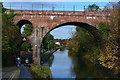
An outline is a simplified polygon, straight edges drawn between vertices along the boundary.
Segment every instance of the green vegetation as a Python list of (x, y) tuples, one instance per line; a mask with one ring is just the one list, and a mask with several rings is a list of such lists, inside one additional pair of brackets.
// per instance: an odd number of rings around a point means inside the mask
[(1, 13), (5, 13), (6, 9), (5, 7), (4, 9), (2, 2), (0, 2), (0, 8), (2, 8), (2, 11), (0, 13), (3, 12)]
[(117, 74), (120, 74), (120, 67), (119, 62), (120, 64), (119, 54), (120, 50), (119, 52), (119, 45), (118, 47), (120, 40), (120, 16), (119, 18), (120, 14), (120, 4), (113, 4), (111, 8), (110, 4), (107, 10), (106, 8), (107, 11), (103, 10), (106, 12), (107, 12), (111, 13), (110, 22), (111, 23), (104, 22), (100, 22), (99, 25), (99, 31), (101, 32), (103, 40), (104, 40), (104, 51), (101, 50), (97, 44), (97, 42), (95, 42), (94, 37), (89, 33), (83, 29), (78, 27), (77, 26), (76, 31), (77, 31), (74, 36), (70, 41), (68, 45), (69, 45), (68, 49), (70, 50), (70, 55), (74, 55), (81, 59), (81, 57), (86, 59), (89, 60), (95, 64), (100, 64), (105, 69), (109, 70), (108, 72), (112, 73), (111, 76), (117, 76)]
[(87, 9), (86, 7), (86, 11), (101, 11), (101, 10), (98, 5), (94, 4), (90, 5), (89, 5)]
[(49, 32), (44, 38), (42, 44), (42, 48), (45, 49), (49, 49), (57, 47), (56, 46), (54, 42), (54, 39), (53, 34), (52, 36)]
[(20, 47), (21, 51), (31, 51), (32, 47), (30, 43), (26, 42), (25, 42), (21, 45), (21, 49)]
[[(115, 7), (109, 8), (108, 6), (107, 12), (108, 10), (111, 14), (111, 24), (110, 22), (109, 27), (107, 27), (106, 26), (107, 23), (105, 23), (101, 26), (100, 27), (106, 27), (106, 28), (107, 29), (103, 29), (99, 30), (103, 33), (103, 37), (105, 44), (105, 48), (104, 52), (100, 54), (99, 60), (101, 65), (106, 68), (111, 69), (109, 70), (113, 71), (114, 74), (118, 74), (119, 73), (120, 75), (120, 67), (119, 62), (120, 64), (119, 55), (119, 48), (118, 44), (119, 45), (120, 38), (119, 34), (120, 36), (120, 25), (119, 23), (120, 19), (119, 15), (120, 17), (120, 4), (116, 4), (112, 5), (109, 5), (110, 7), (113, 6)], [(101, 25), (101, 23), (99, 24)], [(107, 36), (106, 34), (107, 32)]]
[(51, 80), (52, 76), (50, 68), (45, 66), (41, 66), (33, 64), (31, 64), (29, 70), (35, 79), (42, 80), (42, 79), (45, 80), (43, 79), (50, 80)]
[(31, 34), (33, 31), (33, 26), (29, 24), (25, 24), (25, 25), (22, 35), (24, 36), (22, 37), (26, 37), (30, 35), (31, 35)]
[(13, 58), (14, 60), (13, 55), (14, 57), (17, 53), (18, 55), (19, 49), (17, 47), (17, 45), (22, 39), (20, 35), (19, 34), (19, 27), (14, 25), (14, 23), (12, 21), (13, 16), (16, 16), (12, 13), (10, 14), (2, 13), (2, 59), (3, 63), (2, 61), (3, 66), (6, 66), (14, 64), (14, 62)]
[(14, 14), (14, 10), (9, 10), (9, 12), (8, 16), (6, 13), (6, 9), (7, 10), (9, 9), (4, 8), (2, 4), (2, 2), (0, 2), (0, 8), (2, 8), (2, 11), (0, 13), (4, 14), (7, 15), (7, 20), (8, 19), (12, 20), (14, 16), (18, 15), (19, 14)]
[(100, 54), (100, 50), (98, 46), (97, 47), (97, 43), (94, 38), (93, 35), (86, 30), (82, 28), (78, 27), (76, 27), (76, 32), (74, 36), (70, 41), (68, 44), (69, 45), (68, 48), (70, 51), (70, 55), (76, 55), (80, 58), (84, 58), (91, 61), (92, 62), (97, 63), (98, 61), (97, 62), (98, 54)]
[(45, 52), (40, 55), (40, 57), (41, 57), (45, 55), (50, 53), (52, 51), (49, 50)]
[(108, 23), (104, 22), (100, 22), (98, 26), (99, 26), (99, 29), (102, 34), (102, 35), (104, 39), (108, 36), (110, 35), (110, 25), (109, 27)]

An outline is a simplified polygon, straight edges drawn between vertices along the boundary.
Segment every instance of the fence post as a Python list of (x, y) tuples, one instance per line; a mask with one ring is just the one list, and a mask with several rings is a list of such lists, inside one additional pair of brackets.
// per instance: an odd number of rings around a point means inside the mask
[(33, 3), (32, 5), (32, 14), (33, 12)]
[(54, 11), (54, 5), (52, 5), (52, 11)]
[(44, 4), (42, 4), (42, 12), (43, 10)]
[(73, 5), (73, 11), (75, 14), (75, 5)]
[(21, 15), (22, 13), (22, 3), (21, 5)]
[(42, 4), (42, 13), (43, 15), (43, 10), (44, 4)]
[(11, 9), (11, 2), (10, 4), (10, 11)]
[(85, 9), (85, 5), (84, 8), (84, 18), (86, 16)]
[(64, 4), (63, 6), (63, 12), (64, 10)]

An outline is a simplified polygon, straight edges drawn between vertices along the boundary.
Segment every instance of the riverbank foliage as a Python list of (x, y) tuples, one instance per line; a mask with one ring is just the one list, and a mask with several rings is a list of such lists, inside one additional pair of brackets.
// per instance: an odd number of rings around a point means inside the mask
[(75, 55), (76, 57), (76, 55), (80, 57), (78, 58), (84, 58), (90, 60), (92, 62), (97, 63), (98, 62), (97, 57), (98, 59), (98, 54), (100, 54), (100, 49), (98, 48), (96, 40), (95, 40), (93, 35), (91, 33), (84, 29), (80, 27), (76, 27), (76, 32), (73, 37), (68, 44), (68, 48), (70, 51), (70, 55)]
[(95, 64), (98, 64), (104, 67), (104, 68), (110, 70), (108, 71), (112, 71), (112, 77), (114, 73), (116, 75), (120, 73), (119, 70), (120, 72), (120, 61), (119, 57), (120, 53), (119, 46), (118, 47), (120, 40), (120, 3), (116, 4), (112, 4), (112, 8), (109, 4), (109, 7), (103, 11), (108, 14), (109, 12), (111, 15), (109, 19), (110, 21), (110, 23), (104, 22), (100, 22), (98, 26), (99, 26), (99, 29), (98, 30), (102, 35), (103, 40), (104, 44), (104, 50), (101, 50), (95, 41), (93, 36), (90, 33), (83, 29), (78, 27), (76, 28), (76, 32), (75, 34), (68, 44), (69, 45), (68, 49), (69, 49), (71, 54), (79, 57), (80, 59), (81, 57), (86, 59), (89, 60)]
[(29, 70), (32, 74), (34, 78), (38, 80), (43, 80), (41, 79), (45, 80), (43, 79), (50, 80), (51, 80), (52, 76), (50, 68), (45, 66), (41, 66), (33, 64), (31, 64)]
[[(119, 49), (120, 35), (120, 3), (115, 3), (117, 4), (110, 4), (105, 11), (106, 12), (107, 12), (111, 13), (110, 20), (110, 24), (107, 26), (109, 26), (108, 30), (104, 30), (105, 31), (103, 32), (102, 32), (103, 30), (103, 29), (100, 30), (102, 33), (103, 33), (103, 37), (105, 45), (105, 49), (103, 53), (100, 54), (99, 60), (101, 65), (113, 71), (115, 75), (116, 74), (117, 74), (119, 73), (120, 75), (120, 61), (119, 57), (120, 53), (119, 55), (120, 51)], [(100, 23), (99, 27), (106, 27), (104, 26), (106, 25), (104, 22), (104, 24)], [(110, 34), (107, 34), (107, 36), (104, 34), (108, 33)], [(102, 26), (100, 25), (102, 24)]]

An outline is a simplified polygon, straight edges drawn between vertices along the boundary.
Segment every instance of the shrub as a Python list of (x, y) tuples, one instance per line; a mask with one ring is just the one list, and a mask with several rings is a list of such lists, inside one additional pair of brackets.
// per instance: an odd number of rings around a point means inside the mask
[(41, 79), (51, 80), (52, 76), (50, 68), (46, 66), (41, 66), (33, 64), (31, 64), (29, 69), (34, 78), (40, 80), (38, 79), (42, 80)]

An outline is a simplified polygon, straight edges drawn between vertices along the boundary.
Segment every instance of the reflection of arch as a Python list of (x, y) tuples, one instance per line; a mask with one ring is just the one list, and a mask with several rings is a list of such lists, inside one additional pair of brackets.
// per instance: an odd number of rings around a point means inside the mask
[(102, 37), (99, 31), (97, 30), (99, 29), (97, 29), (93, 26), (86, 23), (78, 22), (66, 22), (68, 23), (64, 23), (57, 26), (50, 30), (45, 36), (51, 31), (56, 28), (67, 25), (72, 25), (84, 28), (85, 29), (91, 33), (94, 37), (95, 39), (98, 43), (98, 44), (101, 48), (102, 50), (103, 48), (103, 42)]
[(17, 23), (17, 27), (18, 26), (21, 28), (24, 24), (28, 24), (32, 25), (32, 23), (30, 21), (26, 20), (21, 20)]

